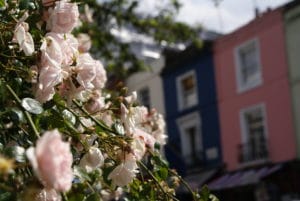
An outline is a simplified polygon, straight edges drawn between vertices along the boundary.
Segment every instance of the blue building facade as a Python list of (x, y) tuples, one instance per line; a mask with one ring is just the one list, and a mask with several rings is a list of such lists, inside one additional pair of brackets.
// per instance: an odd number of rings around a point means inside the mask
[(169, 50), (165, 50), (166, 64), (161, 74), (163, 80), (164, 96), (166, 115), (167, 130), (169, 138), (168, 143), (165, 149), (166, 156), (171, 166), (179, 171), (182, 175), (188, 175), (192, 173), (199, 172), (214, 168), (222, 165), (222, 160), (218, 114), (216, 89), (211, 42), (204, 42), (203, 48), (199, 49), (193, 46), (189, 46), (186, 50), (179, 52)]

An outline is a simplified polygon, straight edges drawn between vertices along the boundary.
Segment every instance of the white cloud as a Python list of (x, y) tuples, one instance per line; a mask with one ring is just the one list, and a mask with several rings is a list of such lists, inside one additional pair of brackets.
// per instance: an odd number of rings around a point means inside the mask
[(138, 11), (142, 12), (143, 13), (149, 14), (153, 14), (155, 15), (157, 10), (159, 9), (157, 8), (162, 8), (167, 5), (168, 2), (170, 2), (170, 0), (140, 0), (139, 3)]
[(185, 0), (182, 8), (178, 17), (178, 20), (186, 22), (190, 24), (202, 24), (205, 28), (214, 30), (218, 31), (227, 32), (235, 28), (237, 24), (241, 24), (247, 20), (250, 17), (246, 15), (241, 15), (238, 17), (236, 17), (235, 13), (230, 11), (230, 9), (221, 6), (219, 9), (215, 8), (212, 2), (206, 0), (202, 1), (189, 0)]
[[(219, 11), (215, 8), (212, 0), (182, 0), (183, 7), (182, 7), (178, 17), (178, 20), (186, 22), (192, 25), (196, 23), (201, 24), (208, 29), (220, 31), (222, 23), (222, 32), (228, 33), (241, 26), (251, 20), (254, 16), (254, 6), (255, 0), (223, 0), (220, 5)], [(266, 0), (262, 1), (260, 0), (256, 0), (256, 3), (260, 10), (263, 11), (269, 7), (273, 8), (283, 4), (292, 0)], [(219, 17), (221, 17), (221, 23), (219, 18)]]
[[(250, 21), (254, 16), (254, 3), (258, 6), (260, 11), (265, 11), (268, 7), (273, 8), (277, 7), (283, 4), (292, 1), (290, 0), (222, 0), (220, 6), (219, 11), (214, 7), (213, 0), (180, 0), (183, 5), (177, 17), (178, 20), (188, 23), (192, 25), (199, 24), (203, 25), (205, 28), (213, 30), (220, 31), (221, 29), (221, 24), (223, 25), (222, 32), (226, 33), (230, 32), (243, 25)], [(140, 0), (139, 10), (143, 12), (151, 14), (151, 13), (155, 14), (157, 7), (161, 7), (171, 0)], [(221, 23), (219, 18), (219, 17), (221, 17)]]

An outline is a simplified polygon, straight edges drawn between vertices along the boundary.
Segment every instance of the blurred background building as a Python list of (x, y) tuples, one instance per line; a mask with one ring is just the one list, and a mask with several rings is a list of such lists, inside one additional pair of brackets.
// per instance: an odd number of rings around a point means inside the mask
[[(131, 91), (137, 91), (140, 102), (150, 108), (154, 107), (164, 114), (167, 125), (168, 143), (165, 148), (165, 155), (171, 166), (181, 173), (194, 189), (199, 188), (205, 183), (223, 201), (232, 200), (251, 201), (274, 200), (291, 201), (300, 199), (300, 83), (300, 1), (296, 0), (272, 10), (268, 9), (264, 12), (256, 12), (256, 17), (245, 25), (226, 35), (219, 35), (213, 32), (202, 32), (203, 45), (200, 49), (187, 43), (185, 49), (171, 48), (158, 48), (155, 54), (147, 55), (156, 55), (155, 59), (145, 59), (151, 67), (149, 72), (141, 72), (131, 76), (127, 81), (127, 85)], [(179, 189), (179, 193), (184, 194), (184, 190)]]

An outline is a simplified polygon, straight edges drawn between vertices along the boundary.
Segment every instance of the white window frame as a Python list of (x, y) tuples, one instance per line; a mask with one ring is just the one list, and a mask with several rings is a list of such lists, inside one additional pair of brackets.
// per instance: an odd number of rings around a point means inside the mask
[(176, 120), (177, 126), (180, 132), (181, 144), (181, 152), (183, 157), (188, 156), (189, 156), (190, 152), (189, 154), (187, 147), (191, 146), (190, 145), (190, 141), (186, 138), (187, 133), (185, 132), (186, 130), (187, 129), (194, 126), (196, 127), (196, 151), (200, 151), (199, 152), (203, 151), (201, 123), (201, 119), (199, 114), (198, 112), (194, 112), (179, 118)]
[[(179, 110), (183, 110), (194, 106), (198, 104), (198, 93), (197, 78), (196, 71), (194, 70), (190, 70), (185, 73), (178, 76), (177, 76), (176, 80), (177, 98), (178, 102), (178, 106)], [(190, 105), (184, 105), (183, 93), (181, 85), (181, 81), (191, 75), (194, 77), (195, 81), (195, 90), (196, 102), (194, 104)]]
[[(262, 68), (261, 61), (260, 50), (260, 46), (258, 38), (254, 38), (254, 39), (249, 40), (240, 45), (236, 47), (234, 51), (235, 63), (236, 76), (237, 88), (237, 92), (240, 93), (244, 92), (259, 86), (263, 84)], [(239, 52), (240, 52), (240, 50), (247, 47), (248, 46), (253, 44), (254, 43), (256, 50), (257, 54), (256, 55), (258, 63), (258, 69), (259, 73), (258, 78), (250, 82), (245, 83), (243, 82), (242, 73), (242, 63)]]
[(268, 135), (267, 120), (266, 107), (265, 103), (258, 103), (260, 104), (253, 105), (249, 107), (244, 108), (240, 110), (240, 123), (241, 127), (242, 143), (247, 143), (248, 141), (249, 136), (248, 133), (247, 126), (245, 118), (245, 114), (250, 112), (259, 108), (262, 110), (263, 120), (264, 131), (264, 136), (267, 143)]

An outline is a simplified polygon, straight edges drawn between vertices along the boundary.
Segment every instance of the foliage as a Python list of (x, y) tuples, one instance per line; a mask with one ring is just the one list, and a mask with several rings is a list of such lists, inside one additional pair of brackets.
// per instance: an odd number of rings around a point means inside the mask
[[(108, 25), (100, 25), (115, 15), (118, 24), (126, 23), (124, 19), (129, 18), (141, 29), (145, 26), (149, 26), (148, 33), (152, 32), (157, 40), (162, 40), (163, 30), (150, 18), (139, 18), (132, 12), (137, 3), (133, 1), (113, 1), (100, 4), (91, 1), (87, 2), (97, 11), (94, 16), (98, 22), (89, 24), (87, 19), (82, 18), (82, 25), (78, 24), (79, 15), (77, 5), (82, 12), (83, 2), (71, 3), (65, 0), (59, 1), (48, 0), (40, 1), (34, 0), (6, 1), (0, 0), (0, 156), (0, 200), (48, 200), (85, 201), (118, 199), (133, 200), (176, 200), (176, 188), (182, 183), (193, 196), (193, 200), (216, 200), (206, 188), (199, 193), (193, 192), (186, 183), (174, 170), (169, 169), (168, 164), (160, 154), (161, 148), (166, 142), (163, 117), (157, 112), (138, 105), (135, 94), (127, 95), (127, 89), (120, 85), (114, 86), (114, 90), (105, 89), (106, 79), (106, 72), (99, 60), (95, 60), (88, 52), (90, 42), (86, 36), (83, 41), (79, 38), (81, 31), (91, 34), (96, 30), (93, 51), (102, 56), (106, 45), (106, 53), (113, 51), (107, 41), (118, 42), (109, 34)], [(170, 31), (183, 28), (181, 24), (167, 26), (172, 20), (160, 16)], [(106, 17), (99, 14), (100, 9), (107, 9)], [(125, 12), (119, 5), (130, 5)], [(71, 30), (78, 35), (78, 40), (72, 35)], [(115, 63), (121, 64), (126, 60), (119, 60)], [(175, 33), (169, 40), (175, 41)], [(183, 38), (189, 35), (183, 32)], [(175, 0), (173, 5), (178, 6)]]
[[(194, 42), (199, 45), (201, 44), (198, 35), (199, 30), (192, 28), (185, 24), (174, 20), (177, 13), (181, 5), (177, 0), (169, 0), (164, 4), (162, 2), (155, 12), (143, 13), (138, 9), (140, 4), (143, 4), (144, 0), (114, 0), (106, 1), (88, 0), (87, 2), (95, 20), (91, 23), (84, 23), (80, 30), (82, 32), (87, 33), (93, 38), (93, 47), (92, 52), (97, 53), (100, 57), (106, 61), (107, 70), (113, 74), (118, 79), (123, 79), (127, 77), (131, 74), (138, 71), (147, 69), (147, 66), (137, 58), (130, 50), (130, 43), (122, 41), (110, 31), (113, 28), (120, 30), (125, 28), (137, 33), (146, 35), (151, 37), (159, 44), (163, 44), (165, 43), (170, 45), (178, 43)], [(84, 5), (80, 5), (81, 10), (85, 10)]]

